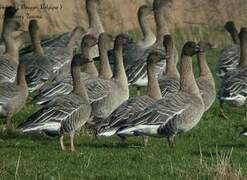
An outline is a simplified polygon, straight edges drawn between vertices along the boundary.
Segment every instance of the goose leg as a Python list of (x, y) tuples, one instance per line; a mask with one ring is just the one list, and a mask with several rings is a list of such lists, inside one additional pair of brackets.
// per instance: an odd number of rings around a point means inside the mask
[(71, 133), (70, 136), (70, 148), (73, 153), (75, 151), (74, 140), (75, 133)]
[(121, 139), (122, 143), (126, 143), (127, 139), (125, 136), (122, 136), (118, 135)]
[(60, 137), (60, 144), (62, 151), (65, 151), (66, 149), (64, 145), (64, 140), (63, 142), (64, 137), (63, 133)]
[(171, 136), (170, 135), (167, 139), (168, 141), (169, 147), (173, 149), (174, 147), (175, 149), (175, 135)]
[(137, 86), (137, 96), (141, 96), (141, 87), (139, 86)]
[(149, 138), (148, 136), (143, 136), (144, 140), (144, 146), (147, 146)]
[(224, 112), (223, 105), (223, 101), (220, 100), (220, 108), (219, 117), (223, 119), (228, 119)]

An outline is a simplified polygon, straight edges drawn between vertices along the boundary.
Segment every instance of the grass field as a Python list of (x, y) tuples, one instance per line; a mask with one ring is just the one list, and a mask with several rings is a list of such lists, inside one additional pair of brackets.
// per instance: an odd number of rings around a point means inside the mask
[[(244, 113), (244, 108), (232, 108), (226, 105), (226, 110), (229, 120), (221, 120), (218, 116), (218, 111), (219, 105), (216, 101), (209, 111), (205, 113), (198, 126), (188, 133), (176, 136), (176, 149), (170, 149), (165, 139), (161, 139), (151, 138), (147, 148), (142, 145), (142, 138), (130, 138), (126, 144), (122, 144), (117, 137), (106, 139), (103, 138), (95, 139), (87, 135), (78, 135), (76, 139), (76, 146), (77, 150), (74, 154), (68, 151), (61, 153), (57, 138), (51, 138), (39, 136), (26, 136), (16, 133), (7, 134), (0, 130), (0, 179), (46, 179), (48, 180), (63, 179), (165, 179), (236, 179), (247, 176), (247, 158), (246, 154), (247, 146), (247, 139), (238, 135), (247, 122), (243, 121)], [(14, 116), (13, 121), (15, 125), (23, 121), (38, 108), (33, 105), (28, 105), (23, 111)], [(213, 71), (214, 71), (219, 49), (214, 49), (207, 52), (208, 61)], [(131, 89), (131, 96), (136, 94), (134, 88)], [(4, 127), (4, 121), (0, 121), (0, 126)]]

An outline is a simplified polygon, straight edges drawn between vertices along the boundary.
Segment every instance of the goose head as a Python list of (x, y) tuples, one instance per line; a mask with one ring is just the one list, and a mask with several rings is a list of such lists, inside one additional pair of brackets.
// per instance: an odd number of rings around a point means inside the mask
[(128, 35), (123, 33), (121, 34), (120, 34), (116, 37), (115, 41), (115, 45), (120, 46), (124, 46), (128, 44), (133, 42), (132, 38)]
[(89, 35), (85, 35), (82, 40), (81, 45), (82, 48), (90, 48), (94, 46), (98, 43), (97, 38), (93, 35), (87, 34)]
[(101, 46), (102, 47), (107, 50), (109, 50), (113, 48), (114, 37), (111, 35), (105, 32), (104, 32), (100, 34), (99, 37), (98, 42)]
[(192, 41), (188, 41), (184, 46), (182, 52), (182, 53), (184, 56), (188, 56), (192, 57), (193, 56), (201, 51), (201, 49), (199, 45)]
[(198, 44), (200, 47), (200, 52), (203, 52), (207, 49), (215, 48), (215, 45), (210, 42), (206, 41), (199, 41)]
[(153, 5), (153, 10), (155, 11), (159, 10), (163, 7), (172, 7), (173, 0), (154, 0)]
[(100, 4), (100, 0), (86, 0), (86, 5), (87, 9), (97, 9), (98, 7), (99, 2)]
[(94, 61), (87, 58), (81, 57), (80, 54), (75, 54), (72, 59), (71, 63), (71, 67), (76, 67), (80, 66), (80, 67), (86, 64), (91, 63)]
[(233, 21), (229, 21), (225, 23), (224, 28), (229, 32), (234, 32), (236, 29), (235, 25)]
[(9, 18), (13, 18), (16, 13), (18, 10), (16, 7), (12, 6), (8, 6), (7, 8), (6, 6), (4, 17), (4, 19)]
[(165, 54), (159, 51), (153, 51), (149, 53), (147, 60), (147, 66), (154, 65), (155, 65), (161, 61), (161, 60), (165, 59)]
[(146, 16), (152, 13), (153, 11), (152, 6), (150, 5), (143, 5), (139, 8), (138, 13), (138, 17), (145, 16)]

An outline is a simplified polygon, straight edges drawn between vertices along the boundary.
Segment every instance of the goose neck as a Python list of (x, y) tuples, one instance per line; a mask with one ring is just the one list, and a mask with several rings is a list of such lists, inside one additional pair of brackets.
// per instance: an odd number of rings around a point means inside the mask
[(240, 55), (240, 61), (239, 66), (243, 68), (247, 68), (247, 37), (246, 40), (244, 39), (240, 41), (241, 54)]
[(210, 76), (211, 74), (211, 72), (206, 59), (206, 55), (205, 52), (202, 52), (198, 53), (197, 57), (199, 66), (199, 70), (200, 70), (199, 76), (202, 77)]
[(164, 15), (164, 9), (165, 9), (164, 7), (160, 7), (160, 8), (154, 10), (154, 14), (156, 26), (157, 39), (158, 41), (162, 41), (165, 34), (169, 34), (168, 26), (167, 25)]
[(6, 27), (3, 33), (3, 40), (5, 44), (6, 48), (5, 53), (6, 54), (10, 57), (16, 62), (19, 63), (19, 51), (14, 38), (13, 37), (13, 31), (7, 28)]
[[(89, 74), (93, 76), (91, 77), (98, 77), (98, 71), (93, 61), (92, 62), (84, 64), (83, 66), (82, 64), (81, 71)], [(82, 52), (81, 57), (88, 59), (92, 60), (91, 59), (89, 53), (90, 55), (90, 49), (92, 48), (85, 47), (83, 49), (82, 47)]]
[(164, 74), (169, 76), (173, 76), (174, 77), (179, 78), (179, 72), (178, 72), (174, 57), (174, 52), (173, 54), (174, 49), (173, 51), (174, 48), (173, 47), (167, 51), (168, 58), (166, 60), (166, 64)]
[(126, 75), (124, 66), (123, 61), (123, 49), (122, 45), (116, 44), (114, 46), (115, 62), (114, 67), (114, 71), (113, 75), (114, 79), (123, 83), (129, 84), (128, 83), (128, 81)]
[(32, 45), (36, 54), (40, 56), (44, 56), (44, 52), (42, 46), (41, 47), (41, 42), (38, 31), (32, 32), (31, 30), (30, 34)]
[(26, 65), (25, 67), (24, 63), (20, 63), (18, 67), (17, 74), (17, 80), (16, 78), (17, 85), (22, 87), (27, 88), (28, 86), (26, 80)]
[(180, 78), (181, 90), (190, 94), (198, 95), (199, 96), (200, 94), (199, 89), (196, 82), (193, 72), (192, 57), (184, 55), (182, 55), (181, 62), (181, 69)]
[(97, 6), (93, 6), (91, 7), (88, 5), (86, 9), (87, 9), (87, 12), (89, 20), (89, 28), (92, 29), (96, 29), (99, 33), (104, 32), (104, 28), (101, 22), (101, 21), (100, 17), (98, 13), (98, 9)]
[(234, 44), (239, 44), (240, 43), (238, 35), (238, 32), (235, 26), (233, 29), (234, 30), (229, 31), (230, 34)]
[(74, 66), (72, 65), (71, 71), (72, 75), (73, 85), (73, 93), (74, 93), (79, 96), (88, 98), (87, 92), (84, 84), (80, 77), (80, 71), (81, 73), (80, 66)]
[(148, 81), (147, 92), (148, 96), (155, 100), (158, 100), (162, 98), (162, 96), (158, 81), (156, 76), (155, 69), (154, 65), (148, 65), (147, 69)]
[(100, 60), (99, 73), (99, 77), (104, 79), (108, 79), (112, 78), (113, 73), (112, 72), (111, 67), (109, 63), (108, 53), (106, 47), (105, 49), (104, 44), (99, 43), (99, 48)]

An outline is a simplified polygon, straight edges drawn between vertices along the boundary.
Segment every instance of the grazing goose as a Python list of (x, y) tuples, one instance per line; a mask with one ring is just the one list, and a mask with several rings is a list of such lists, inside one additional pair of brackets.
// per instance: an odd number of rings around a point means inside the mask
[[(148, 85), (147, 88), (147, 96), (140, 96), (131, 98), (121, 104), (117, 109), (112, 112), (110, 116), (103, 121), (104, 122), (100, 124), (97, 129), (98, 136), (111, 136), (115, 134), (122, 128), (120, 124), (125, 124), (127, 120), (133, 117), (135, 117), (135, 114), (140, 112), (144, 110), (144, 109), (152, 104), (157, 100), (161, 99), (162, 98), (157, 78), (155, 72), (155, 66), (157, 62), (161, 61), (164, 57), (164, 55), (159, 52), (151, 52), (148, 57), (147, 60)], [(144, 142), (146, 146), (147, 140), (147, 139), (146, 138)], [(122, 139), (125, 140), (125, 136), (121, 136)]]
[(26, 68), (24, 63), (20, 62), (18, 67), (16, 79), (16, 82), (8, 82), (0, 83), (0, 116), (3, 117), (7, 118), (7, 127), (10, 128), (10, 124), (11, 118), (14, 114), (18, 112), (24, 107), (26, 100), (28, 96), (28, 88), (25, 77), (26, 73)]
[[(42, 104), (46, 102), (47, 102), (56, 96), (60, 94), (65, 94), (63, 95), (69, 94), (72, 90), (73, 89), (71, 76), (69, 76), (64, 79), (57, 81), (53, 82), (43, 89), (35, 99), (36, 103), (38, 104)], [(101, 33), (98, 44), (99, 48), (100, 48), (99, 51), (101, 55), (100, 60), (99, 76), (103, 79), (110, 79), (112, 76), (112, 72), (109, 63), (108, 59), (107, 52), (111, 47), (112, 41), (113, 41), (111, 36), (106, 33)], [(97, 78), (98, 76), (98, 72), (93, 61), (90, 63), (84, 64), (82, 68), (81, 78), (84, 80), (92, 78)], [(94, 44), (96, 41), (95, 37), (91, 35), (85, 35), (83, 38), (81, 45), (81, 50), (83, 57), (84, 57), (90, 58), (89, 51), (90, 53), (90, 48), (92, 43)]]
[[(151, 46), (143, 51), (142, 52), (134, 61), (130, 61), (125, 67), (126, 67), (126, 73), (128, 78), (129, 84), (139, 86), (146, 86), (147, 84), (146, 60), (146, 59), (149, 53), (150, 52), (154, 50), (163, 52), (164, 51), (163, 42), (163, 36), (168, 33), (168, 29), (167, 24), (164, 17), (164, 12), (166, 12), (170, 6), (171, 0), (154, 0), (153, 4), (153, 8), (156, 25), (157, 29), (156, 42)], [(165, 64), (165, 60), (160, 62), (159, 62), (156, 67), (157, 68), (156, 72), (160, 75), (162, 74)], [(177, 54), (175, 51), (174, 55), (177, 56)]]
[(221, 104), (220, 114), (222, 117), (226, 117), (224, 114), (222, 103), (226, 101), (232, 104), (237, 106), (241, 106), (246, 104), (247, 90), (247, 28), (241, 28), (240, 35), (239, 33), (240, 43), (240, 51), (241, 53), (239, 65), (236, 69), (228, 72), (226, 74), (222, 79), (222, 81), (219, 92), (219, 97)]
[(123, 127), (117, 134), (122, 136), (131, 135), (142, 135), (163, 137), (167, 137), (170, 147), (174, 147), (174, 138), (177, 133), (186, 132), (190, 130), (197, 125), (201, 118), (204, 112), (204, 104), (198, 87), (193, 73), (192, 56), (199, 52), (200, 47), (196, 43), (192, 42), (187, 42), (184, 46), (182, 51), (180, 79), (181, 86), (179, 92), (167, 98), (164, 98), (155, 102), (155, 103), (148, 107), (143, 111), (137, 114), (134, 118), (127, 120), (127, 122)]
[(236, 69), (239, 63), (240, 55), (240, 48), (239, 44), (238, 31), (235, 26), (234, 22), (230, 21), (226, 23), (224, 27), (230, 34), (232, 38), (233, 42), (233, 44), (229, 46), (228, 46), (221, 51), (216, 68), (217, 74), (217, 76), (222, 77), (229, 71)]
[(163, 75), (159, 78), (159, 85), (162, 93), (162, 97), (166, 97), (176, 93), (179, 91), (180, 87), (180, 76), (176, 66), (176, 63), (174, 57), (174, 48), (173, 41), (171, 35), (165, 35), (164, 38), (164, 48), (165, 46), (167, 56), (166, 61), (166, 65), (164, 69)]
[(29, 25), (29, 30), (32, 43), (34, 51), (33, 53), (26, 54), (20, 57), (21, 61), (24, 61), (27, 65), (27, 82), (29, 87), (29, 91), (34, 91), (42, 87), (46, 81), (50, 80), (52, 78), (53, 74), (53, 70), (51, 60), (46, 57), (44, 53), (43, 49), (41, 46), (39, 34), (39, 27), (37, 21), (38, 20), (30, 20)]
[(44, 132), (50, 135), (60, 135), (60, 141), (61, 149), (65, 151), (65, 147), (63, 142), (64, 134), (67, 133), (70, 135), (70, 145), (71, 151), (75, 151), (74, 143), (74, 139), (75, 131), (81, 128), (88, 120), (90, 116), (91, 112), (91, 107), (89, 103), (89, 100), (85, 86), (83, 82), (80, 78), (80, 67), (82, 63), (90, 62), (89, 58), (83, 58), (76, 54), (73, 58), (71, 65), (71, 70), (73, 81), (73, 90), (70, 94), (63, 96), (58, 96), (55, 98), (41, 109), (30, 117), (29, 117), (27, 121), (19, 125), (19, 129), (24, 133), (37, 132)]
[(197, 55), (198, 62), (200, 71), (199, 77), (197, 80), (197, 84), (200, 90), (205, 106), (205, 111), (207, 111), (211, 106), (215, 100), (216, 96), (216, 91), (214, 78), (208, 65), (206, 57), (205, 50), (207, 47), (211, 47), (212, 46), (208, 43), (203, 41), (201, 41), (197, 44), (199, 44), (201, 50)]

